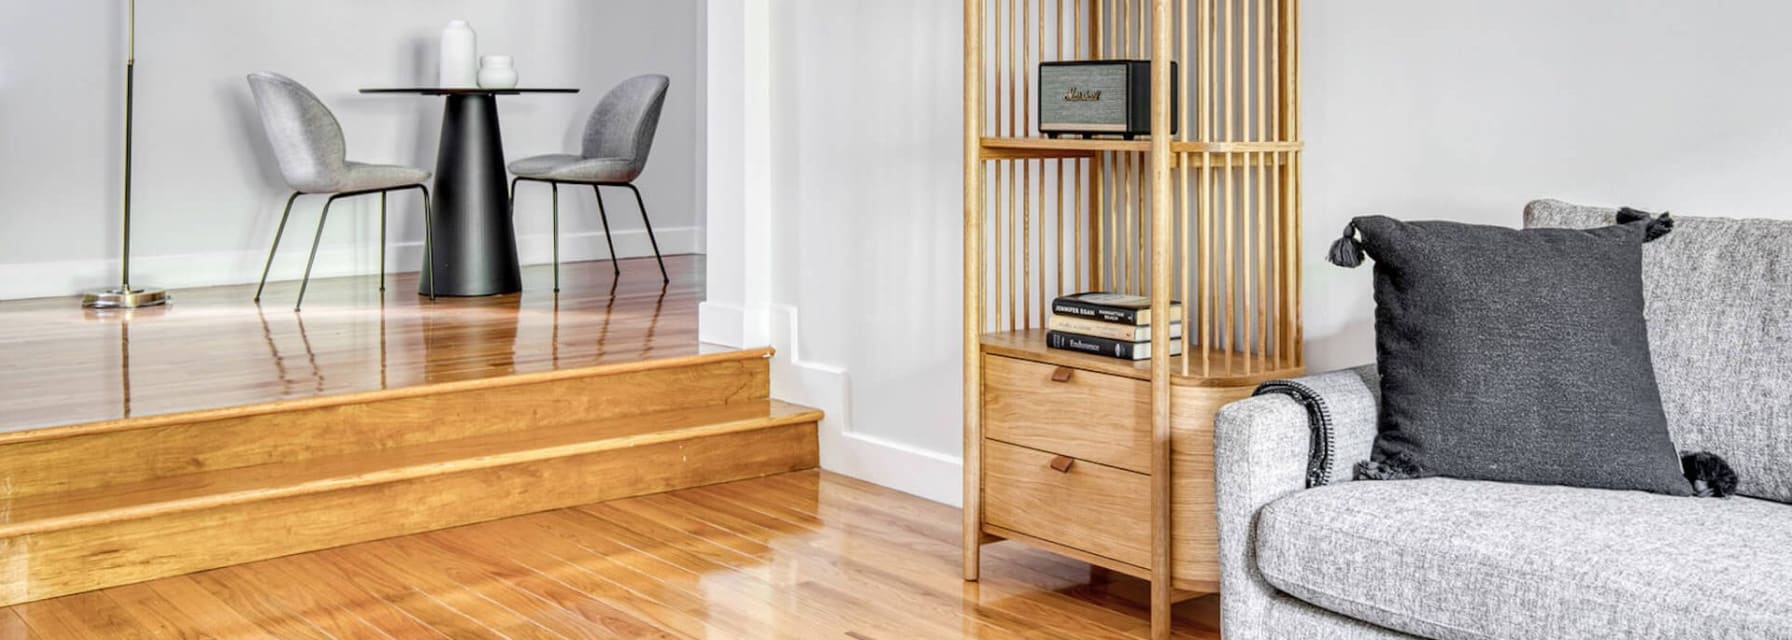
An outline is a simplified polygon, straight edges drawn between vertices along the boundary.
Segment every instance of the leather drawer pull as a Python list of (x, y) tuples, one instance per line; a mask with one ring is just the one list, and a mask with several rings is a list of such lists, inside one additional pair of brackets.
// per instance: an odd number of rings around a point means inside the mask
[(1053, 372), (1051, 376), (1051, 381), (1062, 383), (1067, 382), (1071, 379), (1074, 370), (1068, 367), (1057, 367)]
[(1054, 458), (1050, 464), (1051, 468), (1061, 473), (1068, 473), (1074, 463), (1074, 459), (1067, 456), (1060, 455)]

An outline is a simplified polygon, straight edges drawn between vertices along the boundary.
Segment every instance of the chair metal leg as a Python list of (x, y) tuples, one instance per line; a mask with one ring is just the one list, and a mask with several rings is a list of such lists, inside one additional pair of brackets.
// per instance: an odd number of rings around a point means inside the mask
[(422, 192), (425, 210), (425, 243), (424, 247), (426, 266), (426, 273), (429, 280), (429, 295), (432, 302), (436, 300), (436, 280), (434, 268), (435, 263), (433, 253), (433, 217), (432, 204), (428, 188), (424, 185), (420, 184), (415, 187)]
[(302, 194), (294, 191), (286, 202), (281, 219), (277, 227), (276, 235), (272, 244), (257, 291), (253, 299), (255, 303), (260, 301), (275, 254), (293, 205), (297, 198)]
[(656, 239), (652, 230), (650, 220), (639, 190), (632, 184), (625, 184), (634, 194), (642, 214), (644, 225), (649, 236), (659, 268), (662, 274), (663, 283), (669, 284), (669, 277), (665, 268)]
[(516, 177), (510, 182), (508, 206), (509, 213), (513, 218), (515, 215), (515, 209), (514, 205), (517, 186), (522, 179), (521, 177)]
[(326, 202), (320, 215), (320, 219), (308, 260), (298, 297), (295, 303), (295, 312), (299, 311), (302, 305), (302, 301), (308, 287), (309, 276), (312, 271), (321, 237), (330, 207), (341, 195), (337, 194), (330, 197)]
[(550, 182), (552, 194), (552, 249), (553, 271), (553, 289), (557, 294), (560, 290), (559, 273), (560, 267), (558, 251), (559, 247), (558, 200), (557, 183)]
[(613, 269), (613, 274), (617, 279), (620, 275), (620, 270), (615, 249), (614, 248), (613, 240), (607, 220), (607, 212), (604, 205), (599, 185), (593, 184), (592, 186), (600, 212), (600, 216), (605, 234), (611, 258)]
[(387, 192), (381, 191), (380, 197), (379, 272), (379, 291), (383, 293), (386, 289), (386, 248)]

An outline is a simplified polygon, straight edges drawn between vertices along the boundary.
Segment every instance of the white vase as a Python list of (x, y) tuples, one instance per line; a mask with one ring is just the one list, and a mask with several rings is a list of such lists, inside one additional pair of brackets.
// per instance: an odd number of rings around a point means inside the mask
[(480, 69), (478, 73), (478, 83), (481, 88), (490, 89), (511, 89), (516, 87), (518, 83), (518, 75), (513, 65), (512, 57), (507, 55), (485, 55), (480, 58)]
[(475, 33), (464, 20), (453, 20), (443, 29), (440, 47), (439, 87), (448, 88), (478, 88), (477, 46)]

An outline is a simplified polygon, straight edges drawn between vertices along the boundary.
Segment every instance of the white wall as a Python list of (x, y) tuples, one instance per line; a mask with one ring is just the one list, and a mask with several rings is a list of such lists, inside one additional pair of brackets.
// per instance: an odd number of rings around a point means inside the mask
[[(1792, 87), (1774, 74), (1792, 67), (1792, 47), (1777, 31), (1792, 15), (1792, 5), (1748, 0), (1684, 1), (1522, 0), (1495, 3), (1422, 0), (1307, 0), (1303, 20), (1306, 238), (1305, 281), (1309, 363), (1314, 370), (1365, 363), (1374, 355), (1369, 269), (1346, 270), (1323, 263), (1323, 252), (1351, 216), (1370, 213), (1515, 225), (1526, 200), (1551, 197), (1706, 215), (1786, 216), (1792, 196)], [(771, 55), (771, 292), (766, 306), (781, 350), (773, 394), (825, 408), (823, 466), (941, 501), (958, 503), (960, 427), (960, 3), (956, 0), (889, 3), (872, 0), (751, 0), (772, 4)], [(712, 197), (710, 217), (739, 215)]]
[(1792, 4), (1762, 0), (1634, 0), (1510, 0), (1502, 2), (1437, 2), (1433, 0), (1310, 0), (1304, 3), (1303, 112), (1308, 149), (1305, 168), (1306, 299), (1309, 366), (1315, 370), (1370, 362), (1374, 353), (1370, 269), (1344, 270), (1322, 262), (1323, 252), (1351, 216), (1377, 212), (1412, 219), (1440, 218), (1516, 227), (1524, 203), (1539, 196), (1692, 215), (1787, 217), (1792, 209), (1792, 84), (1776, 79), (1792, 66), (1792, 44), (1781, 27), (1792, 19)]
[[(345, 130), (351, 160), (410, 164), (433, 169), (442, 106), (440, 98), (359, 95), (361, 87), (422, 85), (434, 80), (439, 29), (451, 18), (467, 18), (478, 33), (482, 52), (513, 54), (524, 85), (580, 87), (581, 94), (499, 98), (507, 157), (576, 150), (585, 114), (612, 84), (639, 73), (665, 73), (673, 82), (648, 169), (640, 183), (666, 251), (689, 252), (701, 247), (703, 38), (700, 0), (591, 2), (584, 0), (255, 0), (139, 0), (133, 280), (170, 287), (254, 281), (287, 193), (271, 158), (243, 76), (255, 70), (278, 70), (307, 84), (333, 108)], [(0, 181), (0, 298), (61, 295), (114, 282), (117, 256), (124, 43), (124, 0), (57, 2), (0, 1)], [(316, 274), (372, 273), (377, 267), (376, 229), (372, 215), (377, 205), (370, 201), (334, 210)], [(605, 257), (595, 205), (588, 192), (563, 193), (563, 259)], [(421, 207), (413, 195), (393, 197), (391, 270), (415, 271), (420, 257)], [(528, 189), (519, 201), (518, 233), (525, 263), (548, 261), (548, 204), (545, 190)], [(295, 211), (274, 278), (298, 278), (321, 198)], [(608, 201), (619, 250), (629, 256), (649, 253), (632, 197), (620, 192)]]
[[(718, 65), (711, 68), (712, 141), (722, 150), (718, 118), (768, 133), (755, 142), (750, 133), (724, 158), (711, 157), (711, 274), (702, 325), (705, 339), (728, 344), (753, 342), (752, 335), (765, 335), (781, 351), (774, 363), (774, 396), (819, 407), (829, 414), (822, 426), (822, 466), (941, 501), (957, 501), (959, 435), (960, 201), (961, 26), (960, 1), (778, 0), (722, 0), (711, 5), (711, 61), (727, 46), (736, 51), (749, 87), (734, 87)], [(750, 220), (733, 237), (724, 232), (729, 218)], [(740, 249), (717, 246), (730, 238)]]

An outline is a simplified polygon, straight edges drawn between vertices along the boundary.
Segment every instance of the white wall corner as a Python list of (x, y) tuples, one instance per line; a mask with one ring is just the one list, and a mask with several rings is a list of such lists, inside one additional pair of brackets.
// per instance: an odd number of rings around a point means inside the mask
[(819, 443), (822, 468), (934, 501), (956, 506), (962, 505), (962, 460), (956, 456), (853, 431), (850, 375), (844, 367), (805, 359), (800, 348), (799, 309), (789, 305), (773, 305), (770, 310), (771, 332), (777, 352), (772, 361), (772, 395), (779, 399), (820, 409), (826, 414), (819, 427)]

